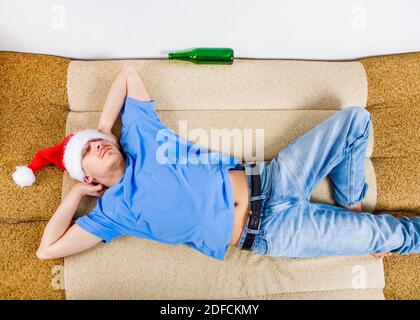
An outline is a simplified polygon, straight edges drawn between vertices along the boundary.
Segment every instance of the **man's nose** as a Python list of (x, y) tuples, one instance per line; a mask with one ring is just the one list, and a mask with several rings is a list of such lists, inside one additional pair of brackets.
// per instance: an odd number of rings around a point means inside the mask
[(100, 156), (102, 152), (105, 147), (101, 142), (98, 142), (96, 146), (96, 149), (98, 158), (100, 158)]
[(98, 151), (99, 153), (99, 157), (100, 157), (102, 153), (103, 155), (104, 150), (109, 149), (107, 148), (111, 148), (110, 144), (109, 143), (105, 143), (104, 142), (100, 143), (100, 146)]

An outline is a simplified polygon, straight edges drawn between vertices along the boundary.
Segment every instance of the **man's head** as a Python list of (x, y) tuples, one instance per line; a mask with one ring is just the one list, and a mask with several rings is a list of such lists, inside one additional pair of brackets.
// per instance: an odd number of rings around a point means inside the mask
[(100, 183), (109, 187), (116, 183), (125, 173), (125, 160), (124, 156), (116, 145), (107, 140), (98, 138), (90, 140), (86, 143), (82, 152), (82, 168), (85, 174), (84, 182), (89, 183)]

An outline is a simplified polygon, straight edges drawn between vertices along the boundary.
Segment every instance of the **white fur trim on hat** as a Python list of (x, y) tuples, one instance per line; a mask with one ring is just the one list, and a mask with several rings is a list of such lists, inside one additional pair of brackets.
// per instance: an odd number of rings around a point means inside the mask
[(85, 129), (74, 134), (68, 142), (65, 148), (63, 160), (66, 169), (71, 177), (82, 182), (85, 176), (84, 172), (82, 168), (82, 152), (85, 145), (88, 141), (99, 138), (113, 142), (107, 135), (95, 129)]
[(12, 176), (15, 183), (21, 187), (25, 187), (30, 186), (35, 182), (36, 178), (31, 168), (30, 168), (26, 166), (16, 166), (15, 169), (16, 169)]

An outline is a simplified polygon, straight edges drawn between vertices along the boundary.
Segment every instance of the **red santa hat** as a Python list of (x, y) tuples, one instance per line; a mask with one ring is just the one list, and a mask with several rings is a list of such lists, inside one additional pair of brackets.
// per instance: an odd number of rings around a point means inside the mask
[(104, 139), (113, 142), (113, 140), (103, 133), (95, 129), (88, 129), (70, 134), (63, 139), (60, 143), (52, 147), (43, 149), (37, 152), (34, 157), (27, 166), (15, 166), (16, 169), (12, 176), (15, 183), (21, 187), (31, 186), (36, 181), (35, 173), (39, 170), (47, 166), (52, 163), (64, 171), (65, 169), (72, 178), (83, 182), (85, 175), (82, 168), (82, 152), (87, 142), (94, 139)]

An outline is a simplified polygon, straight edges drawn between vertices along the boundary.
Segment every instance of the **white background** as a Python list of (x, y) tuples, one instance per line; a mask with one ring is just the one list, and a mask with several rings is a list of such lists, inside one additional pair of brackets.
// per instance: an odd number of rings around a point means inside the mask
[(229, 47), (234, 49), (235, 57), (250, 58), (281, 58), (331, 60), (344, 60), (376, 55), (420, 51), (420, 0), (286, 0), (210, 0), (143, 0), (139, 1), (121, 0), (64, 0), (60, 1), (48, 0), (0, 0), (0, 50), (49, 54), (78, 59), (155, 58), (166, 58), (169, 51), (184, 50), (195, 47)]

